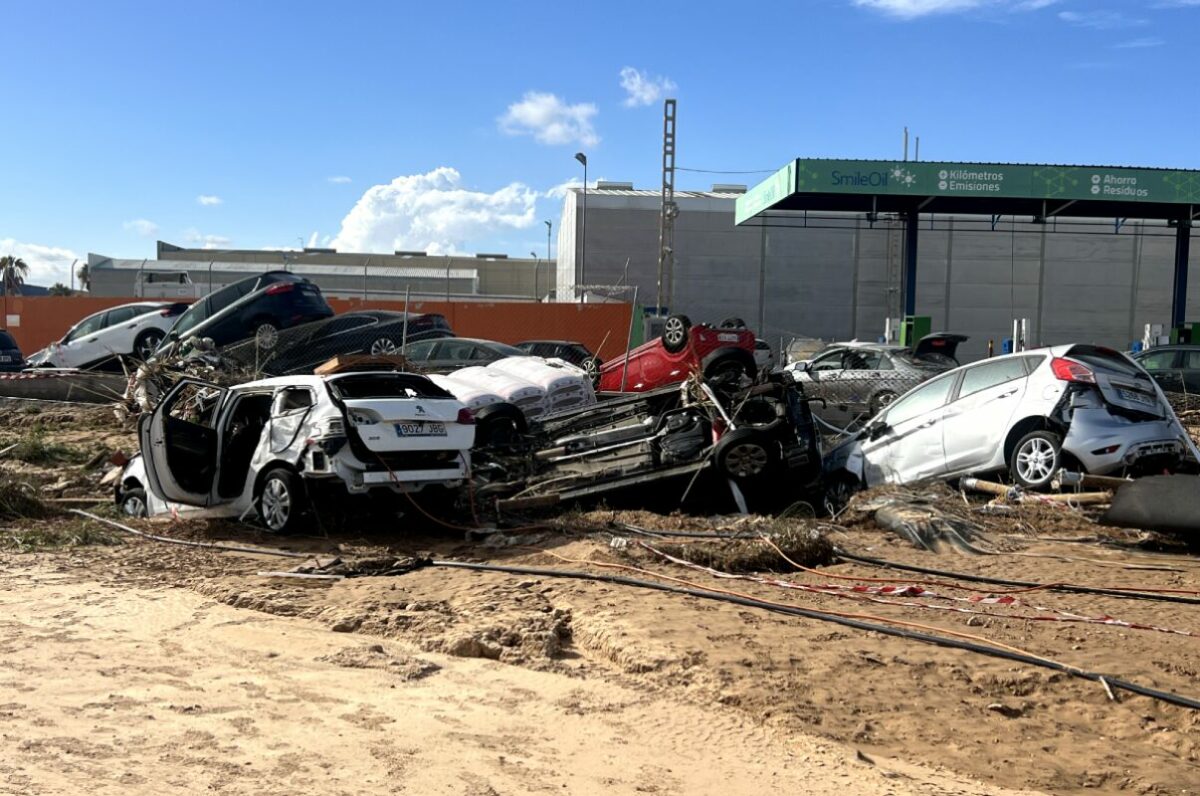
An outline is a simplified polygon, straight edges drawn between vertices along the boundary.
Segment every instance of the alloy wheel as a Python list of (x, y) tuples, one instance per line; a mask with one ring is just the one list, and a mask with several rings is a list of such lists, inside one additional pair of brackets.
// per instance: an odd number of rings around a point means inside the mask
[(260, 502), (263, 520), (271, 530), (277, 531), (285, 527), (291, 512), (291, 496), (287, 486), (282, 480), (275, 478), (270, 478), (264, 486)]
[(678, 318), (672, 317), (667, 320), (664, 329), (664, 339), (667, 344), (672, 347), (681, 346), (686, 336), (686, 332), (683, 322)]
[(145, 517), (149, 515), (144, 501), (140, 496), (135, 495), (126, 498), (123, 502), (121, 507), (124, 514), (133, 517)]
[(144, 361), (149, 360), (153, 355), (163, 340), (163, 336), (159, 334), (155, 334), (151, 333), (143, 336), (141, 343), (137, 348), (136, 354)]
[(379, 338), (372, 343), (370, 347), (370, 354), (378, 356), (381, 355), (391, 355), (396, 353), (399, 348), (391, 338)]
[(1016, 466), (1018, 474), (1026, 481), (1030, 483), (1039, 483), (1049, 478), (1052, 474), (1057, 463), (1057, 454), (1051, 442), (1041, 437), (1036, 437), (1028, 440), (1018, 451), (1016, 458)]
[(759, 444), (745, 443), (732, 447), (725, 455), (724, 461), (726, 468), (731, 474), (741, 478), (747, 478), (759, 475), (766, 470), (769, 460), (768, 452)]

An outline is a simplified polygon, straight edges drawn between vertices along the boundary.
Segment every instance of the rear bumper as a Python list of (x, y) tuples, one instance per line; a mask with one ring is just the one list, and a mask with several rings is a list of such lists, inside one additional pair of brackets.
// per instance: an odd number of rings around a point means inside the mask
[(350, 494), (362, 494), (374, 489), (387, 489), (397, 492), (416, 492), (431, 484), (454, 488), (463, 484), (469, 473), (469, 451), (460, 451), (454, 465), (433, 468), (407, 469), (398, 464), (390, 469), (380, 464), (369, 466), (361, 462), (348, 449), (329, 456), (315, 446), (306, 451), (303, 474), (306, 478), (321, 480), (341, 480)]
[(1168, 420), (1137, 422), (1110, 415), (1104, 408), (1076, 409), (1062, 448), (1077, 459), (1087, 472), (1095, 474), (1109, 473), (1152, 460), (1170, 466), (1182, 458), (1186, 449), (1175, 424)]

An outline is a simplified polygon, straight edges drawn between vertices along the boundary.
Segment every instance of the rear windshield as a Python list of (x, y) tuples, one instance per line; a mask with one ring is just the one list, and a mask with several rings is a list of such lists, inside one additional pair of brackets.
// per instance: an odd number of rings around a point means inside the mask
[(520, 357), (527, 356), (528, 352), (507, 344), (495, 342), (490, 342), (486, 344), (496, 352), (509, 357), (515, 356)]
[(1096, 369), (1134, 378), (1149, 378), (1146, 374), (1138, 367), (1116, 352), (1096, 346), (1078, 345), (1070, 349), (1065, 356)]
[(6, 332), (0, 330), (0, 349), (14, 349), (18, 347), (13, 337)]
[(919, 357), (907, 350), (895, 350), (890, 352), (893, 359), (916, 368), (938, 372), (956, 367), (958, 366), (953, 360), (941, 354), (929, 354)]
[(436, 385), (426, 377), (414, 374), (388, 373), (374, 373), (372, 374), (355, 374), (329, 380), (329, 387), (334, 396), (342, 400), (402, 398), (451, 399), (452, 395)]

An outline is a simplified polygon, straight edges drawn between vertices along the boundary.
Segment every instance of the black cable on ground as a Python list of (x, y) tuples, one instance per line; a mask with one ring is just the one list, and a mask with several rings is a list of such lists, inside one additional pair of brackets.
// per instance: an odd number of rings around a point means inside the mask
[(270, 548), (255, 548), (219, 543), (202, 542), (155, 535), (140, 531), (129, 526), (88, 512), (70, 508), (70, 512), (94, 521), (111, 526), (126, 533), (162, 543), (232, 552), (237, 552), (295, 558), (312, 558), (313, 554), (281, 550)]
[(1195, 605), (1200, 605), (1200, 598), (1177, 595), (1101, 588), (1067, 584), (1046, 584), (989, 577), (904, 564), (847, 553), (840, 548), (835, 547), (835, 556), (845, 560), (880, 567), (964, 581), (1023, 588), (1036, 588), (1041, 587), (1049, 591), (1096, 595), (1120, 598), (1137, 599)]
[(1121, 679), (1083, 670), (1040, 658), (961, 640), (838, 616), (799, 607), (790, 607), (721, 593), (670, 585), (616, 575), (609, 575), (569, 570), (437, 560), (432, 560), (430, 566), (529, 576), (553, 577), (581, 580), (589, 580), (653, 590), (734, 604), (794, 616), (828, 622), (860, 630), (873, 632), (948, 648), (952, 648), (1062, 672), (1084, 679), (1186, 708), (1200, 710), (1200, 700), (1159, 690)]

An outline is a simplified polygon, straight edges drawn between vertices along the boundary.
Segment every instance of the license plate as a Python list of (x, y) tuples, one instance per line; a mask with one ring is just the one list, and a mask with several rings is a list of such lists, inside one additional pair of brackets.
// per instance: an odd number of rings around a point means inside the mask
[(1147, 404), (1152, 404), (1156, 403), (1154, 397), (1141, 392), (1123, 389), (1118, 388), (1118, 393), (1121, 398)]
[(12, 362), (12, 358), (7, 355), (0, 355), (0, 362), (5, 363)]
[(718, 341), (723, 342), (731, 342), (735, 343), (739, 341), (739, 337), (737, 334), (729, 333), (718, 333)]
[(413, 421), (414, 422), (395, 423), (394, 427), (398, 437), (442, 437), (447, 436), (446, 423), (439, 422)]

